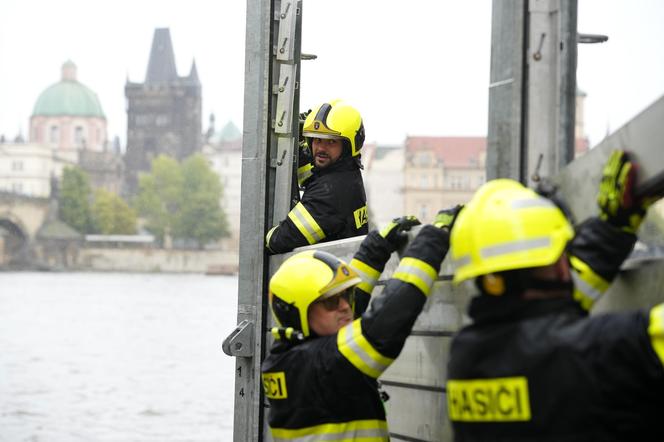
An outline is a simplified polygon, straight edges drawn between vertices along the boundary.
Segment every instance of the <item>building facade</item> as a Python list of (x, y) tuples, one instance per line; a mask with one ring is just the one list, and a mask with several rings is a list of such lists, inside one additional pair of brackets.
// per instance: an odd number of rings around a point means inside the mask
[(363, 176), (370, 217), (369, 218), (371, 228), (384, 226), (396, 217), (404, 215), (404, 145), (391, 146), (376, 144), (366, 144), (362, 150)]
[(127, 101), (127, 145), (125, 157), (125, 193), (132, 195), (136, 193), (139, 174), (150, 170), (152, 159), (161, 154), (171, 156), (179, 161), (201, 150), (202, 144), (202, 125), (201, 121), (202, 103), (201, 87), (195, 62), (192, 63), (189, 75), (184, 77), (178, 76), (169, 28), (155, 29), (146, 76), (144, 83), (134, 83), (127, 80), (125, 87), (125, 94)]
[(230, 121), (218, 132), (214, 129), (214, 117), (211, 117), (206, 143), (203, 148), (203, 154), (208, 160), (214, 172), (219, 176), (223, 189), (223, 193), (220, 203), (222, 209), (226, 215), (230, 231), (230, 237), (222, 240), (222, 247), (227, 250), (239, 250), (240, 222), (241, 188), (242, 154), (242, 135), (237, 127)]

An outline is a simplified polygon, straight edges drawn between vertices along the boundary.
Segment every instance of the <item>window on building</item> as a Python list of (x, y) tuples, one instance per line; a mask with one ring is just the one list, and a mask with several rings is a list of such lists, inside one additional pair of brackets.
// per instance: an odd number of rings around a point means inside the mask
[(423, 188), (429, 188), (430, 186), (429, 176), (425, 174), (424, 174), (420, 176), (420, 187)]
[(457, 175), (453, 175), (449, 177), (449, 187), (452, 189), (459, 189), (463, 188), (463, 181), (461, 176)]
[(419, 152), (418, 154), (417, 152), (415, 159), (415, 163), (417, 166), (424, 167), (430, 166), (431, 162), (431, 156), (429, 152)]
[(59, 141), (59, 127), (57, 126), (51, 126), (50, 128), (50, 132), (49, 139), (50, 143), (58, 143)]
[(161, 114), (156, 117), (155, 124), (158, 126), (167, 126), (169, 123), (169, 119), (168, 115)]
[(424, 204), (421, 204), (419, 210), (419, 219), (421, 220), (425, 220), (429, 218), (428, 211), (428, 205)]
[(12, 171), (22, 171), (23, 169), (23, 161), (19, 160), (14, 160), (16, 161), (12, 161), (12, 167), (11, 165)]
[(74, 137), (74, 142), (76, 146), (79, 146), (83, 145), (84, 137), (84, 130), (82, 126), (78, 126), (75, 128)]
[(137, 126), (142, 126), (149, 125), (151, 121), (151, 116), (149, 115), (137, 115), (135, 118), (135, 122)]

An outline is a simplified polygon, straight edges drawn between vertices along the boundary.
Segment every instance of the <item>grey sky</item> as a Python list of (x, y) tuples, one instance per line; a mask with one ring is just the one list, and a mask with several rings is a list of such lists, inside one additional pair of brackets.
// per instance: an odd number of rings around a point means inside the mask
[[(301, 106), (311, 106), (320, 101), (340, 97), (354, 103), (364, 116), (368, 140), (397, 144), (409, 135), (486, 135), (487, 121), (491, 9), (490, 0), (447, 1), (439, 0), (412, 0), (408, 2), (392, 0), (304, 0), (303, 52), (318, 54), (318, 60), (303, 62)], [(1, 0), (0, 5), (0, 133), (12, 138), (20, 128), (26, 134), (31, 111), (40, 92), (60, 79), (60, 65), (69, 58), (77, 64), (79, 80), (97, 92), (108, 120), (109, 134), (125, 138), (124, 86), (127, 76), (133, 81), (144, 81), (153, 30), (157, 27), (170, 27), (180, 76), (187, 74), (195, 57), (203, 87), (204, 128), (210, 111), (216, 114), (218, 128), (230, 119), (242, 126), (245, 5), (244, 0), (203, 0), (144, 2), (121, 0), (110, 2), (75, 0)], [(610, 40), (605, 44), (579, 46), (578, 85), (587, 95), (585, 116), (587, 131), (593, 144), (599, 141), (608, 129), (615, 130), (664, 93), (664, 2), (656, 0), (579, 0), (579, 32), (609, 34)]]

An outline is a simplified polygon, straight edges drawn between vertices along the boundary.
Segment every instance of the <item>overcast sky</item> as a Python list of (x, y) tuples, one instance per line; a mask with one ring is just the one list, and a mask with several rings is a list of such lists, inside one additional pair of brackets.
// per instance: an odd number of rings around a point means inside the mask
[[(355, 104), (363, 115), (369, 141), (398, 144), (408, 135), (437, 135), (441, 136), (486, 135), (490, 47), (491, 0), (409, 0), (304, 0), (303, 52), (319, 55), (317, 60), (303, 62), (301, 100), (303, 109), (332, 98), (342, 97)], [(97, 93), (108, 120), (109, 136), (119, 135), (124, 142), (126, 135), (124, 87), (127, 77), (134, 82), (144, 81), (153, 33), (156, 27), (170, 27), (179, 75), (186, 76), (195, 57), (203, 89), (204, 129), (210, 112), (216, 113), (218, 129), (230, 119), (241, 128), (243, 115), (245, 1), (241, 0), (132, 1), (48, 0), (0, 0), (0, 133), (12, 138), (20, 130), (27, 136), (29, 118), (38, 95), (47, 87), (60, 80), (60, 66), (69, 58), (78, 65), (78, 79)], [(608, 130), (615, 130), (664, 94), (664, 0), (579, 0), (578, 31), (610, 35), (607, 44), (580, 45), (577, 78), (579, 87), (587, 93), (585, 122), (592, 145), (599, 142)]]

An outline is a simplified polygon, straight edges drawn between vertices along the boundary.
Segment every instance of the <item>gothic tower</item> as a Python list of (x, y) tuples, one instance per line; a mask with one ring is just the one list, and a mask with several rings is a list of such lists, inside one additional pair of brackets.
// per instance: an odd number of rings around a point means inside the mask
[(169, 28), (159, 28), (155, 30), (146, 76), (144, 83), (133, 83), (128, 80), (125, 86), (128, 118), (127, 147), (125, 158), (125, 193), (132, 196), (138, 191), (138, 173), (150, 171), (152, 159), (161, 154), (165, 154), (181, 160), (201, 150), (202, 144), (202, 110), (201, 87), (195, 63), (193, 60), (189, 76), (178, 77)]

